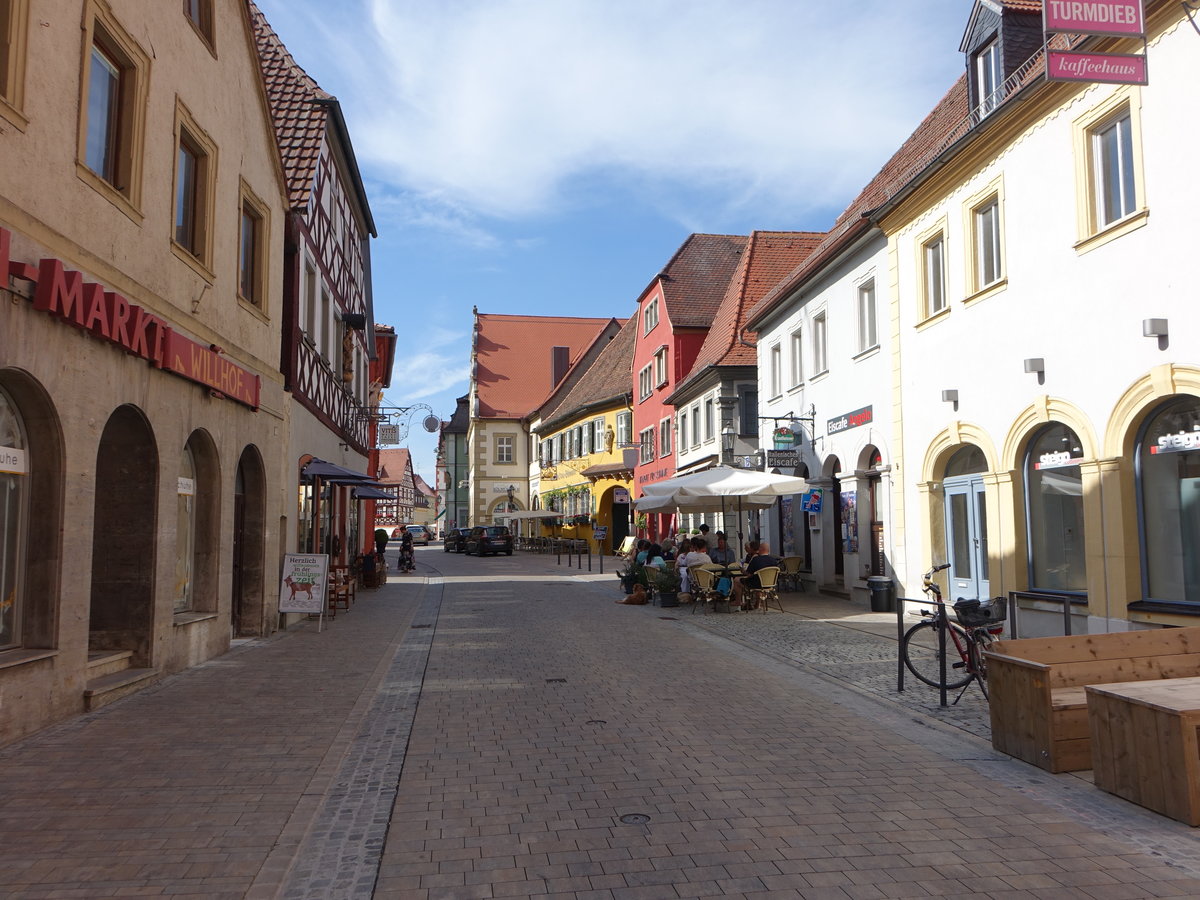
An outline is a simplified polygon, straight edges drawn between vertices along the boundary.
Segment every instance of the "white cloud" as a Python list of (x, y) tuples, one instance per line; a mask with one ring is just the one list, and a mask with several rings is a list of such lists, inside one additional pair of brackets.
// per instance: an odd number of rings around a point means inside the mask
[(334, 52), (323, 61), (344, 67), (354, 89), (338, 91), (351, 115), (357, 153), (393, 189), (381, 202), (408, 223), (429, 226), (483, 248), (495, 240), (479, 223), (479, 216), (511, 218), (535, 215), (568, 201), (572, 188), (600, 173), (628, 186), (667, 180), (659, 206), (681, 219), (687, 218), (690, 192), (716, 193), (731, 210), (769, 198), (795, 215), (807, 209), (844, 206), (948, 87), (961, 64), (954, 45), (969, 10), (962, 0), (862, 0), (853, 4), (813, 0), (730, 2), (726, 0), (446, 0), (368, 0), (370, 25), (351, 17), (324, 26)]

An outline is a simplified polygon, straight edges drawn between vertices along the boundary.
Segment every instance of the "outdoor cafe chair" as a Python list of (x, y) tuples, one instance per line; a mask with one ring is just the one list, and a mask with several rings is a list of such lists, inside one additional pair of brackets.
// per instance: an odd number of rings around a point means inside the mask
[(702, 565), (688, 567), (689, 586), (691, 590), (693, 601), (692, 613), (694, 614), (699, 606), (704, 606), (708, 610), (709, 604), (713, 604), (713, 611), (715, 611), (715, 604), (725, 598), (716, 589), (716, 573)]
[(781, 571), (780, 567), (772, 566), (758, 569), (756, 573), (760, 586), (756, 588), (747, 588), (745, 593), (747, 601), (753, 602), (755, 606), (760, 606), (765, 614), (769, 604), (772, 600), (778, 608), (780, 612), (784, 612), (777, 588), (778, 581)]
[(805, 590), (800, 574), (803, 558), (799, 556), (786, 556), (780, 559), (780, 571), (779, 586), (781, 590), (786, 590), (802, 592)]

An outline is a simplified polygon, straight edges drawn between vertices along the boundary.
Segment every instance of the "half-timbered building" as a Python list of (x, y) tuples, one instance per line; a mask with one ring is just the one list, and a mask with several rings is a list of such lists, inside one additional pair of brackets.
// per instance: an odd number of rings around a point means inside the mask
[(297, 551), (329, 553), (333, 564), (347, 564), (364, 546), (370, 523), (362, 524), (352, 480), (339, 481), (336, 471), (314, 479), (314, 460), (366, 476), (369, 466), (371, 404), (377, 400), (370, 390), (370, 360), (376, 356), (370, 285), (369, 240), (376, 232), (345, 121), (336, 98), (323, 90), (296, 62), (258, 9), (251, 6), (260, 62), (287, 181), (288, 207), (284, 243), (281, 364), (285, 388), (292, 397), (289, 461), (299, 503), (293, 515), (288, 517), (287, 546)]

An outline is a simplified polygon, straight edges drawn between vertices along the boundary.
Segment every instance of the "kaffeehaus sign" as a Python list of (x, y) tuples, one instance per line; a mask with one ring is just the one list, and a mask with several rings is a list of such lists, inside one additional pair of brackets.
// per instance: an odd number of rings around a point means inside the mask
[(0, 272), (10, 277), (34, 284), (33, 308), (114, 344), (126, 352), (144, 359), (153, 366), (206, 387), (211, 391), (254, 409), (259, 407), (260, 377), (226, 359), (215, 345), (201, 344), (175, 331), (168, 322), (97, 283), (85, 281), (81, 273), (66, 268), (61, 260), (51, 258), (41, 259), (37, 265), (11, 260), (11, 231), (0, 227)]

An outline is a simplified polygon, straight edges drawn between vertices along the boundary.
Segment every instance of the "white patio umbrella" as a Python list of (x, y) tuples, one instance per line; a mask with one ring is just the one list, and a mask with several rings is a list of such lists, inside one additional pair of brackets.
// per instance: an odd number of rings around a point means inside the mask
[(725, 500), (736, 500), (739, 508), (739, 554), (741, 550), (742, 533), (740, 527), (740, 515), (743, 507), (769, 507), (778, 497), (807, 492), (808, 485), (805, 479), (725, 466), (717, 466), (697, 473), (672, 478), (646, 486), (643, 490), (644, 496), (635, 503), (635, 508), (644, 511), (660, 511), (674, 509), (685, 511), (713, 510), (719, 501), (723, 505)]

